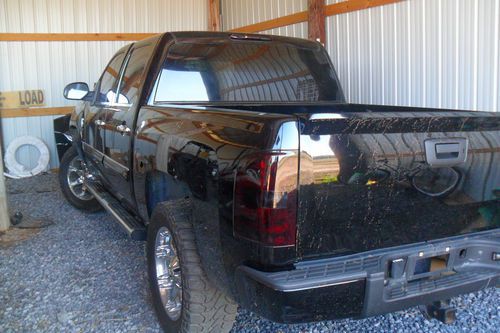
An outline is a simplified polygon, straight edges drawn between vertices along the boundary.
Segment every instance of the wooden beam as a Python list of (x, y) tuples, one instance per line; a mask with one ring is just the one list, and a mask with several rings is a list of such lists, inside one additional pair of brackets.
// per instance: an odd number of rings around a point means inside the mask
[(325, 23), (326, 19), (325, 12), (325, 0), (308, 0), (308, 39), (322, 43), (324, 45), (326, 40), (326, 36)]
[(308, 20), (308, 11), (304, 11), (293, 14), (262, 22), (242, 27), (229, 30), (229, 31), (234, 32), (251, 33), (263, 31), (281, 27), (293, 24), (304, 22)]
[(208, 0), (209, 15), (208, 20), (208, 30), (211, 31), (221, 31), (220, 12), (220, 0)]
[[(297, 13), (261, 22), (233, 29), (228, 30), (232, 32), (254, 33), (281, 27), (308, 21), (308, 11), (303, 11)], [(329, 16), (347, 13), (378, 6), (400, 2), (401, 0), (349, 0), (338, 3), (324, 6), (325, 16)]]
[(338, 3), (325, 6), (325, 15), (329, 16), (347, 13), (351, 12), (370, 8), (389, 4), (396, 3), (403, 0), (349, 0)]
[(45, 116), (60, 115), (64, 115), (70, 113), (74, 110), (74, 106), (67, 106), (65, 107), (56, 107), (34, 108), (29, 108), (7, 109), (0, 109), (0, 118), (9, 118), (26, 117)]
[(156, 33), (0, 33), (0, 41), (135, 41), (144, 39), (156, 35)]

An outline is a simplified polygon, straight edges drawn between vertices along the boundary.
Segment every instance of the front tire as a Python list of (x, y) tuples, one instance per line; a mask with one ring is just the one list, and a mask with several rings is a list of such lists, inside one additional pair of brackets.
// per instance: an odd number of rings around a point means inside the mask
[(147, 255), (149, 282), (152, 294), (153, 304), (161, 326), (166, 333), (207, 332), (229, 332), (233, 325), (237, 310), (237, 305), (228, 297), (212, 285), (204, 272), (198, 252), (191, 222), (191, 204), (189, 199), (158, 204), (153, 213), (148, 232), (146, 249)]
[(102, 210), (102, 207), (90, 192), (85, 188), (84, 181), (85, 174), (84, 176), (83, 162), (77, 152), (75, 147), (70, 147), (65, 153), (61, 161), (59, 171), (59, 181), (62, 193), (71, 205), (78, 209), (89, 212), (96, 212)]

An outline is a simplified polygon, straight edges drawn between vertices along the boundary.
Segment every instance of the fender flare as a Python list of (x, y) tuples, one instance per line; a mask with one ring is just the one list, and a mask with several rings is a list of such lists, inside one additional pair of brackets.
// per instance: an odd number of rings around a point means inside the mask
[[(22, 178), (34, 176), (46, 170), (50, 159), (50, 154), (47, 145), (39, 138), (31, 136), (22, 136), (16, 138), (10, 142), (4, 156), (5, 164), (10, 173), (5, 175), (12, 178)], [(25, 145), (33, 146), (39, 151), (40, 155), (36, 166), (30, 170), (16, 160), (16, 150)]]

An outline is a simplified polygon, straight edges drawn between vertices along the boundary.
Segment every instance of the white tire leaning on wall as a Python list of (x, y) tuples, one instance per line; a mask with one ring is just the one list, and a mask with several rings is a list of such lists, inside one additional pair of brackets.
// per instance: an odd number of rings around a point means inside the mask
[[(46, 170), (50, 159), (50, 154), (47, 146), (41, 139), (31, 136), (22, 136), (16, 138), (10, 142), (5, 153), (4, 158), (5, 164), (9, 172), (6, 176), (14, 178), (22, 178), (34, 176)], [(28, 169), (17, 161), (16, 156), (16, 151), (21, 147), (27, 145), (32, 146), (39, 150), (39, 158), (36, 166), (32, 170)]]

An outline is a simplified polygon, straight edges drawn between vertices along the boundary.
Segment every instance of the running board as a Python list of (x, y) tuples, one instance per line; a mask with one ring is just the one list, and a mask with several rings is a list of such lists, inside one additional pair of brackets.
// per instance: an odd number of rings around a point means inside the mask
[(86, 182), (87, 188), (98, 201), (106, 211), (108, 211), (122, 227), (127, 233), (132, 240), (146, 240), (146, 227), (124, 208), (117, 199), (107, 192), (105, 188), (100, 183), (94, 182)]

